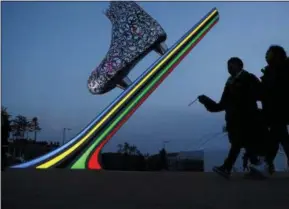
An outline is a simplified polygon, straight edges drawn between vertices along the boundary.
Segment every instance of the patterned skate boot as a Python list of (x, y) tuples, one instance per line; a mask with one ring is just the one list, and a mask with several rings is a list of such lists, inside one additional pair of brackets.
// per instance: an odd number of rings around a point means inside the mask
[(146, 55), (153, 50), (162, 55), (168, 50), (164, 42), (167, 36), (165, 32), (158, 22), (154, 19), (139, 6), (134, 2), (110, 2), (110, 6), (104, 14), (108, 17), (112, 24), (112, 37), (110, 47), (105, 57), (97, 68), (89, 75), (88, 84), (89, 91), (93, 94), (103, 94), (111, 90), (117, 86), (122, 89), (125, 89), (132, 83), (127, 76), (132, 68)]

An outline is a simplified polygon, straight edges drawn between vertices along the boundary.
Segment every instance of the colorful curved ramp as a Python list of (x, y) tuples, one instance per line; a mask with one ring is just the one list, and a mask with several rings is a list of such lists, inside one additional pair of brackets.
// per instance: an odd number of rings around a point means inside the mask
[(57, 168), (86, 169), (101, 169), (98, 157), (102, 148), (108, 141), (148, 97), (191, 50), (219, 20), (219, 15), (217, 9), (214, 8), (198, 23), (191, 29), (174, 45), (170, 48), (166, 54), (161, 57), (153, 64), (137, 79), (133, 83), (130, 87), (123, 92), (107, 107), (85, 128), (78, 135), (62, 146), (55, 150), (45, 155), (25, 163), (14, 166), (11, 168), (24, 168), (33, 167), (39, 169)]

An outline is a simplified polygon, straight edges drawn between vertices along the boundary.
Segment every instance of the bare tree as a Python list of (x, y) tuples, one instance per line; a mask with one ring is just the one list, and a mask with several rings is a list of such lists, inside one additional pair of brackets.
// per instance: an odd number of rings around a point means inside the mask
[(12, 122), (13, 131), (13, 135), (17, 138), (17, 137), (21, 137), (23, 138), (25, 137), (25, 133), (28, 132), (29, 126), (29, 122), (25, 116), (19, 115), (17, 116), (16, 116), (14, 120)]
[(37, 134), (40, 130), (41, 132), (41, 129), (39, 125), (39, 122), (37, 117), (36, 117), (32, 118), (32, 119), (30, 123), (31, 125), (31, 129), (34, 133), (34, 141), (38, 140), (37, 139)]

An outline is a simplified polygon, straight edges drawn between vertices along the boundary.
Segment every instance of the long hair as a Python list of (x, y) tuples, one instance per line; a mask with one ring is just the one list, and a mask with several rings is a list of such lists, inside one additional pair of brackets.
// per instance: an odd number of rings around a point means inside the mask
[(287, 55), (285, 49), (282, 47), (278, 45), (271, 45), (267, 51), (266, 53), (269, 54), (267, 53), (271, 52), (278, 57), (283, 60), (286, 60), (287, 59)]

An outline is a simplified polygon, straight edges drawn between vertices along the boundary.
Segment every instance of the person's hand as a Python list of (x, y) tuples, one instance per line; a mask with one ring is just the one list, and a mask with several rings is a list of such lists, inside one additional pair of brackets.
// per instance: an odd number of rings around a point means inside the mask
[(265, 71), (268, 71), (269, 67), (268, 65), (264, 67), (261, 69), (261, 71), (263, 74), (267, 72)]
[(201, 104), (205, 104), (208, 100), (208, 97), (205, 95), (202, 95), (198, 96), (198, 99)]

